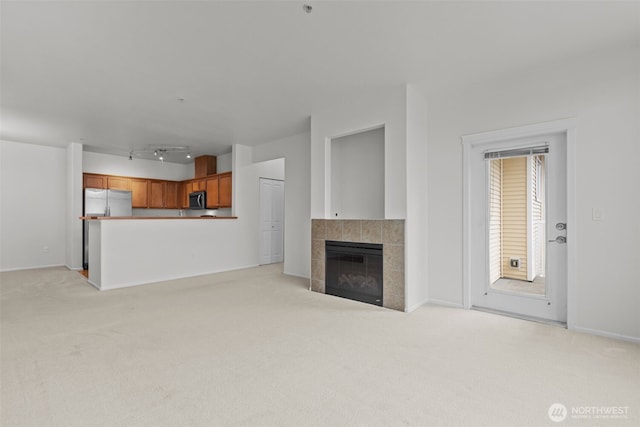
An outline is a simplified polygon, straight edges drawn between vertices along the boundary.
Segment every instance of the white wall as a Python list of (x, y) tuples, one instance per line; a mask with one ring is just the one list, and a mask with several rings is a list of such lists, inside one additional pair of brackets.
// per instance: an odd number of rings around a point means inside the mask
[(331, 218), (352, 219), (384, 219), (384, 128), (380, 128), (341, 137), (331, 140)]
[(257, 260), (252, 247), (246, 247), (248, 233), (243, 233), (246, 227), (247, 218), (235, 220), (228, 219), (212, 220), (132, 220), (91, 222), (91, 228), (101, 227), (103, 234), (101, 239), (98, 232), (90, 237), (93, 253), (100, 255), (97, 262), (91, 257), (90, 279), (105, 289), (142, 284), (245, 268), (257, 265)]
[(384, 126), (385, 164), (384, 168), (385, 186), (385, 219), (406, 219), (406, 97), (405, 86), (384, 91), (364, 94), (349, 100), (336, 100), (335, 105), (313, 114), (311, 120), (311, 217), (316, 218), (331, 218), (330, 204), (331, 200), (331, 183), (330, 174), (331, 168), (330, 139)]
[[(462, 135), (572, 117), (577, 119), (576, 188), (577, 223), (568, 225), (574, 227), (577, 240), (576, 329), (640, 339), (640, 289), (636, 266), (640, 260), (640, 171), (637, 164), (640, 157), (640, 54), (638, 46), (565, 59), (452, 92), (429, 94), (428, 148), (429, 208), (429, 298), (462, 305), (462, 151), (460, 139)], [(592, 207), (603, 210), (603, 221), (592, 221)]]
[(136, 159), (130, 160), (126, 157), (85, 151), (83, 154), (83, 172), (88, 173), (106, 174), (166, 180), (182, 181), (193, 178), (195, 174), (195, 170), (194, 163), (185, 164), (181, 164), (166, 162), (161, 162), (156, 160)]
[(220, 173), (232, 171), (232, 154), (231, 152), (226, 154), (220, 155), (218, 155), (216, 159), (216, 169), (217, 173)]
[(303, 133), (286, 138), (261, 144), (253, 148), (253, 162), (259, 162), (281, 158), (285, 159), (285, 200), (284, 273), (309, 278), (310, 274), (311, 243), (310, 202), (310, 133)]
[[(67, 169), (67, 152), (64, 148), (0, 141), (0, 192), (1, 196), (0, 217), (0, 270), (23, 269), (65, 264), (66, 257)], [(44, 246), (48, 247), (48, 252), (44, 252)]]
[(405, 303), (406, 309), (410, 311), (425, 303), (428, 296), (428, 270), (429, 266), (428, 249), (428, 199), (427, 140), (428, 136), (427, 127), (427, 100), (414, 86), (407, 86), (406, 90), (407, 132), (406, 150), (407, 214), (405, 240), (405, 272), (406, 276)]

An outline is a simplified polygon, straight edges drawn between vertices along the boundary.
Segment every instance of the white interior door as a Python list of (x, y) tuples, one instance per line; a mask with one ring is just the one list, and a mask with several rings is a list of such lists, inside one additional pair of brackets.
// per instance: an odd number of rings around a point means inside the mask
[[(532, 137), (525, 137), (506, 141), (494, 142), (488, 141), (470, 147), (468, 168), (470, 176), (469, 211), (470, 227), (468, 247), (470, 260), (470, 306), (565, 323), (567, 319), (567, 247), (566, 243), (567, 201), (567, 147), (566, 134), (551, 134)], [(484, 158), (491, 155), (510, 157), (523, 156), (527, 149), (548, 147), (548, 152), (545, 156), (545, 211), (546, 237), (544, 282), (538, 292), (527, 291), (527, 282), (531, 283), (531, 275), (526, 273), (520, 281), (507, 279), (507, 286), (496, 286), (495, 259), (491, 265), (491, 252), (496, 245), (495, 238), (490, 237), (491, 229), (495, 229), (491, 221), (495, 222), (495, 207), (489, 205), (496, 195), (490, 194), (493, 176), (490, 161)], [(523, 199), (531, 197), (530, 187), (524, 190)], [(533, 259), (525, 254), (518, 262)], [(531, 248), (525, 232), (524, 245)], [(502, 247), (514, 246), (509, 240)], [(501, 197), (506, 197), (507, 190)], [(531, 230), (530, 223), (526, 229)], [(506, 253), (507, 260), (510, 255)]]
[(260, 264), (267, 264), (283, 262), (284, 222), (284, 181), (262, 178), (260, 180)]

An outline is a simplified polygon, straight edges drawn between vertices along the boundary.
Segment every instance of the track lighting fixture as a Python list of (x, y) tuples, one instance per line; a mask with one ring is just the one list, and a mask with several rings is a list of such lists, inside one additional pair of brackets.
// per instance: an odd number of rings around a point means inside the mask
[(131, 150), (129, 154), (129, 159), (132, 160), (134, 156), (138, 155), (142, 155), (142, 158), (150, 158), (150, 154), (151, 154), (160, 161), (163, 162), (171, 157), (171, 153), (184, 153), (186, 159), (191, 159), (192, 155), (189, 146), (147, 146), (146, 148), (137, 150)]

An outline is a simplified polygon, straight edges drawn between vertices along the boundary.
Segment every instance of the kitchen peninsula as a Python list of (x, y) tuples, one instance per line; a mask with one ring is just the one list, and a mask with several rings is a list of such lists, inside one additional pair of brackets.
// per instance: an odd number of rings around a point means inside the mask
[(213, 273), (243, 267), (234, 265), (240, 257), (225, 243), (237, 238), (237, 228), (231, 224), (237, 222), (237, 217), (219, 217), (215, 216), (195, 217), (81, 217), (89, 226), (89, 283), (100, 290), (107, 290)]

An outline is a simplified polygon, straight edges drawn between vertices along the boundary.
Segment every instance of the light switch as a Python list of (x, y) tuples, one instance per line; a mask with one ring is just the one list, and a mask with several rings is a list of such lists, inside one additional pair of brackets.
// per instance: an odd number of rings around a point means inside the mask
[(602, 209), (600, 208), (592, 208), (592, 220), (595, 221), (601, 221), (603, 220), (603, 216)]

